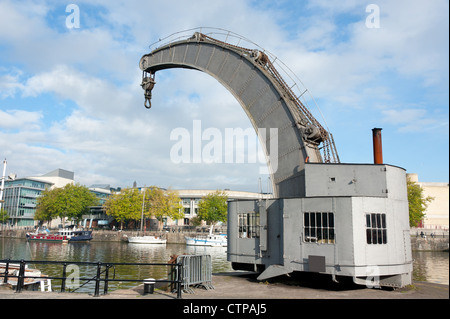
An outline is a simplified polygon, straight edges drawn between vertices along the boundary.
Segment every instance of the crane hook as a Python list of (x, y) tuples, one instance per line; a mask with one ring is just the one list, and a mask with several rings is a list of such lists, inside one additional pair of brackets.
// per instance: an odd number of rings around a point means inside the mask
[(156, 74), (152, 73), (147, 74), (144, 70), (141, 86), (144, 90), (144, 94), (145, 98), (144, 106), (148, 109), (152, 108), (151, 107), (151, 99), (152, 95), (151, 92), (154, 87), (156, 83), (154, 79)]

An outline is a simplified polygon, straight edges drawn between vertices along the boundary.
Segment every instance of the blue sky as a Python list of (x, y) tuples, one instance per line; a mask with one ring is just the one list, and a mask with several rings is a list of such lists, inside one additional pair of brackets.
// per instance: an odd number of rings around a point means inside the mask
[[(448, 182), (449, 88), (449, 5), (447, 0), (383, 1), (292, 1), (245, 1), (239, 0), (195, 1), (16, 1), (0, 0), (0, 157), (8, 160), (8, 171), (23, 176), (37, 176), (58, 168), (74, 171), (76, 180), (82, 184), (108, 183), (112, 186), (151, 185), (178, 188), (222, 188), (257, 191), (260, 177), (265, 191), (267, 176), (259, 174), (260, 163), (205, 164), (173, 163), (169, 153), (175, 142), (170, 140), (171, 132), (180, 127), (192, 132), (194, 121), (200, 120), (204, 129), (248, 128), (252, 125), (233, 96), (214, 79), (197, 71), (174, 70), (158, 72), (151, 111), (144, 108), (138, 63), (141, 56), (149, 52), (149, 45), (174, 32), (203, 26), (230, 30), (245, 37), (274, 54), (292, 70), (313, 95), (335, 140), (341, 161), (351, 163), (372, 163), (371, 128), (382, 127), (384, 163), (400, 166), (419, 175), (419, 180), (427, 182)], [(80, 28), (68, 28), (66, 7), (73, 3), (79, 8)], [(365, 10), (371, 3), (379, 9), (379, 27), (368, 29), (366, 21), (371, 12)]]

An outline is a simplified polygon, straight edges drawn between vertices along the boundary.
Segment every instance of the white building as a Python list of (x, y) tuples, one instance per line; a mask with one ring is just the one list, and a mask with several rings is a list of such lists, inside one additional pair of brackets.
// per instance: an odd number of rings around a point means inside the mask
[[(199, 201), (204, 197), (210, 194), (215, 192), (217, 190), (193, 190), (186, 189), (182, 190), (176, 190), (181, 200), (184, 209), (185, 217), (183, 221), (180, 220), (176, 221), (168, 221), (168, 224), (179, 225), (177, 226), (185, 225), (189, 225), (189, 220), (197, 215)], [(267, 199), (272, 198), (272, 194), (256, 193), (252, 192), (238, 191), (224, 190), (227, 196), (229, 201), (238, 199), (242, 200), (247, 199)]]
[(429, 196), (435, 198), (429, 203), (425, 213), (425, 218), (423, 222), (423, 228), (430, 229), (449, 230), (449, 183), (427, 182), (420, 182), (418, 178), (418, 174), (406, 174), (411, 181), (415, 182), (423, 188), (424, 198)]

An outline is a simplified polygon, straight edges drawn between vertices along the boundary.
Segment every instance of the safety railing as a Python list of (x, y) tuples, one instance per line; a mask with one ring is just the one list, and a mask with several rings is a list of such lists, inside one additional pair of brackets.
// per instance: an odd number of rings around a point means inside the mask
[(182, 291), (189, 293), (193, 293), (191, 286), (201, 286), (208, 290), (209, 289), (214, 289), (212, 282), (212, 263), (210, 255), (181, 255), (177, 257), (177, 264), (181, 265)]
[[(154, 282), (168, 283), (172, 288), (172, 292), (176, 292), (178, 298), (182, 298), (182, 290), (181, 285), (183, 281), (183, 277), (182, 264), (178, 263), (173, 264), (169, 263), (113, 263), (91, 262), (46, 261), (37, 261), (15, 260), (6, 259), (0, 261), (4, 270), (0, 275), (0, 282), (4, 284), (8, 283), (8, 278), (17, 278), (16, 290), (17, 294), (23, 291), (25, 284), (25, 279), (29, 278), (31, 279), (46, 280), (51, 279), (62, 280), (60, 292), (66, 292), (66, 281), (70, 279), (67, 273), (67, 267), (70, 265), (88, 265), (96, 267), (96, 275), (88, 278), (81, 277), (76, 279), (84, 283), (70, 292), (74, 292), (89, 282), (94, 282), (95, 284), (93, 297), (99, 297), (101, 284), (103, 281), (103, 292), (106, 296), (108, 292), (110, 282), (140, 282), (145, 283), (149, 279), (130, 278), (132, 279), (115, 278), (115, 272), (112, 278), (110, 276), (110, 269), (119, 266), (165, 266), (169, 267), (169, 279), (151, 279)], [(53, 264), (62, 265), (62, 276), (32, 276), (26, 274), (26, 268), (27, 264)], [(12, 264), (19, 267), (18, 272), (14, 272), (14, 276), (10, 274)]]

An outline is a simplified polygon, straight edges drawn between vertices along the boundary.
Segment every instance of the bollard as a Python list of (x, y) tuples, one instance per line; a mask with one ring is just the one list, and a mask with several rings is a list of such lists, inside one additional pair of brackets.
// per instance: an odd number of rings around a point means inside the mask
[(153, 278), (148, 278), (144, 280), (144, 295), (149, 294), (153, 294), (154, 292), (155, 283), (155, 279)]

